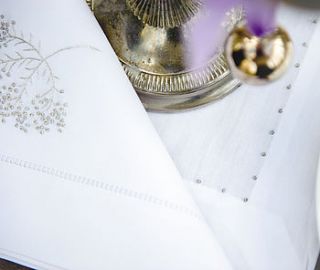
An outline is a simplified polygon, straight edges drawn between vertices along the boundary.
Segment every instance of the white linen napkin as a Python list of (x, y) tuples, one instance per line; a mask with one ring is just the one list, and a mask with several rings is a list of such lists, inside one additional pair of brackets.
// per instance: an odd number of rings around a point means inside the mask
[(316, 21), (319, 17), (319, 10), (304, 10), (287, 6), (281, 6), (278, 15), (279, 24), (286, 28), (292, 37), (295, 49), (293, 61), (289, 70), (282, 79), (272, 84), (260, 87), (244, 85), (222, 100), (199, 109), (175, 114), (168, 114), (150, 113), (150, 117), (183, 177), (192, 181), (200, 180), (205, 185), (235, 196), (241, 199), (249, 199), (252, 191), (259, 177), (260, 171), (268, 155), (269, 148), (278, 131), (278, 127), (288, 100), (295, 89), (296, 78), (303, 67), (303, 60), (307, 51), (316, 26)]
[(152, 113), (151, 117), (183, 175), (188, 179), (190, 190), (222, 246), (226, 251), (234, 269), (252, 270), (314, 269), (319, 252), (319, 246), (316, 229), (314, 196), (318, 156), (320, 151), (320, 126), (319, 109), (320, 99), (318, 77), (320, 66), (319, 46), (320, 40), (319, 14), (309, 11), (297, 10), (283, 6), (281, 19), (286, 25), (293, 37), (296, 50), (296, 58), (289, 73), (277, 83), (264, 87), (256, 88), (244, 86), (225, 99), (200, 110), (174, 115), (165, 115)]
[(319, 254), (319, 246), (317, 234), (315, 203), (315, 191), (318, 160), (320, 149), (320, 113), (319, 109), (320, 97), (318, 78), (319, 78), (320, 62), (320, 56), (318, 52), (320, 41), (320, 28), (318, 25), (316, 33), (312, 41), (306, 58), (304, 62), (304, 66), (297, 80), (296, 89), (289, 101), (282, 120), (279, 126), (279, 134), (275, 138), (270, 148), (269, 157), (262, 168), (260, 180), (252, 194), (252, 203), (277, 215), (282, 218), (287, 229), (299, 260), (303, 263), (306, 269), (313, 269)]
[(114, 53), (84, 1), (80, 0), (57, 0), (53, 1), (33, 0), (2, 0), (0, 10), (1, 31), (0, 42), (0, 99), (0, 257), (40, 269), (160, 269), (190, 270), (199, 269), (232, 269), (223, 251), (189, 195), (172, 161), (163, 147), (146, 114), (123, 71)]
[[(231, 264), (238, 270), (267, 270), (271, 269), (276, 270), (288, 269), (297, 270), (302, 270), (306, 269), (305, 263), (300, 260), (297, 254), (286, 224), (284, 224), (282, 216), (258, 206), (250, 201), (246, 205), (235, 197), (217, 192), (216, 190), (199, 185), (193, 184), (189, 182), (190, 190), (208, 221), (214, 233), (227, 254)], [(313, 252), (319, 248), (312, 248)]]

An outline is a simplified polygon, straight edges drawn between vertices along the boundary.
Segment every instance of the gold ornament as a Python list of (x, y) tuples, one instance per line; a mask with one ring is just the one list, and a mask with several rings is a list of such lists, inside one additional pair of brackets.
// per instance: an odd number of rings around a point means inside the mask
[(250, 84), (258, 85), (272, 82), (279, 78), (284, 74), (288, 67), (293, 54), (293, 44), (287, 32), (283, 29), (279, 27), (273, 32), (262, 37), (259, 37), (252, 34), (244, 27), (238, 27), (232, 31), (226, 41), (225, 50), (228, 63), (234, 76), (244, 82)]

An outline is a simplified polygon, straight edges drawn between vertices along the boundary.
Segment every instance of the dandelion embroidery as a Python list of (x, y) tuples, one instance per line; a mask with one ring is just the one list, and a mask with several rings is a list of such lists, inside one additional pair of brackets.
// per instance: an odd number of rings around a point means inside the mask
[(61, 133), (66, 126), (65, 117), (66, 119), (68, 105), (63, 99), (64, 90), (58, 87), (58, 78), (55, 74), (48, 61), (52, 57), (63, 51), (77, 48), (71, 47), (61, 49), (48, 56), (44, 57), (41, 52), (41, 44), (34, 45), (32, 34), (27, 38), (21, 33), (20, 35), (16, 33), (15, 26), (15, 21), (8, 20), (2, 15), (0, 15), (0, 123), (13, 123), (14, 127), (24, 132), (33, 129), (43, 135), (53, 129)]

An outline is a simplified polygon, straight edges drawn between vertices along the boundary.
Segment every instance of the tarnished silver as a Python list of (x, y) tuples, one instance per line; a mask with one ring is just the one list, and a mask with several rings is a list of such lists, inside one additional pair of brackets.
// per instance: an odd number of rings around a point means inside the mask
[[(163, 111), (173, 111), (196, 107), (221, 98), (230, 93), (239, 86), (239, 82), (232, 77), (224, 56), (223, 52), (220, 52), (201, 67), (191, 70), (187, 67), (185, 59), (190, 53), (185, 41), (190, 37), (193, 20), (200, 16), (201, 2), (197, 0), (87, 0), (122, 64), (126, 73), (147, 109)], [(241, 20), (242, 13), (241, 9), (234, 9), (229, 15), (229, 19), (232, 25)]]

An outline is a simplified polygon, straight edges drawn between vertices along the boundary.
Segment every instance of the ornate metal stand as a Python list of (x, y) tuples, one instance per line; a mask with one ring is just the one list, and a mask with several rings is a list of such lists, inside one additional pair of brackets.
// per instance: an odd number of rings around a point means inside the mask
[[(208, 59), (207, 65), (191, 71), (186, 67), (184, 59), (189, 54), (185, 42), (192, 30), (192, 21), (199, 15), (201, 7), (199, 0), (87, 0), (95, 14), (101, 26), (118, 56), (126, 73), (147, 109), (165, 111), (172, 111), (191, 108), (222, 98), (239, 86), (239, 82), (232, 78), (223, 53), (212, 59)], [(235, 12), (233, 20), (240, 20), (242, 14)]]

